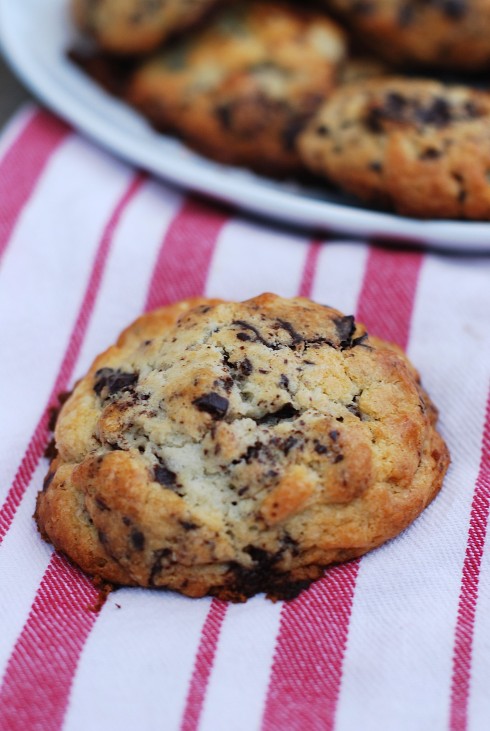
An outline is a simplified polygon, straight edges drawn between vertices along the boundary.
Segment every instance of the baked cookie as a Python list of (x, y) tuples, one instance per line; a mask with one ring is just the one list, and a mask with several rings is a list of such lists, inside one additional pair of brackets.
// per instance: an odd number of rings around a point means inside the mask
[(175, 43), (141, 64), (133, 76), (128, 89), (127, 100), (143, 112), (158, 130), (176, 133), (200, 151), (219, 161), (246, 165), (262, 172), (282, 174), (302, 168), (294, 144), (298, 131), (335, 84), (339, 65), (343, 61), (346, 51), (343, 33), (338, 26), (326, 18), (274, 2), (268, 3), (259, 1), (236, 5), (221, 12), (206, 27)]
[(490, 220), (490, 95), (460, 86), (449, 86), (433, 81), (387, 78), (350, 85), (335, 92), (318, 112), (301, 135), (298, 145), (305, 164), (312, 170), (326, 177), (344, 190), (371, 204), (395, 209), (398, 213), (425, 218), (455, 218)]
[(114, 54), (139, 54), (154, 50), (169, 37), (194, 25), (200, 20), (215, 6), (219, 0), (95, 0), (71, 0), (72, 16), (78, 28), (84, 33), (93, 38), (99, 48)]
[(415, 64), (447, 69), (475, 71), (487, 68), (490, 64), (490, 0), (326, 0), (327, 7), (338, 11), (364, 44), (391, 62), (398, 64)]
[(36, 518), (42, 535), (90, 574), (114, 583), (169, 588), (197, 598), (207, 594), (237, 602), (262, 591), (274, 598), (290, 598), (322, 574), (327, 565), (357, 557), (401, 532), (437, 494), (448, 464), (448, 450), (435, 428), (436, 413), (411, 364), (397, 347), (368, 336), (354, 318), (302, 298), (287, 300), (267, 293), (242, 303), (196, 300), (167, 307), (141, 317), (121, 335), (116, 345), (100, 355), (62, 409), (55, 429), (57, 452), (37, 501)]

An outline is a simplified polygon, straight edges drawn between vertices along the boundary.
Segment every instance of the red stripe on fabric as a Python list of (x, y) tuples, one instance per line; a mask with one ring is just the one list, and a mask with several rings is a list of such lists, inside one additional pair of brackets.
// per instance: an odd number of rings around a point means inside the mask
[(181, 727), (181, 731), (195, 731), (198, 725), (213, 664), (222, 625), (226, 614), (227, 606), (224, 602), (214, 599), (211, 604), (202, 632), (187, 698)]
[(314, 241), (309, 244), (299, 289), (299, 296), (306, 297), (311, 297), (312, 290), (318, 259), (321, 249), (322, 244), (318, 241)]
[(343, 656), (347, 640), (350, 610), (359, 563), (354, 562), (347, 565), (330, 569), (323, 580), (313, 585), (306, 593), (284, 606), (279, 632), (279, 637), (262, 729), (268, 730), (309, 731), (314, 729), (331, 730), (338, 698)]
[[(210, 206), (197, 199), (189, 198), (171, 224), (157, 260), (147, 299), (145, 310), (151, 310), (185, 298), (203, 295), (212, 256), (219, 233), (229, 217), (229, 213), (217, 206)], [(169, 268), (168, 262), (173, 263)]]
[(450, 705), (450, 731), (465, 731), (468, 727), (468, 708), (470, 693), (472, 651), (481, 565), (488, 527), (490, 508), (490, 396), (487, 401), (486, 417), (482, 445), (481, 461), (470, 513), (470, 521), (461, 584), (455, 632)]
[(98, 615), (93, 608), (97, 601), (99, 592), (87, 578), (60, 556), (54, 554), (46, 571), (26, 623), (8, 663), (4, 682), (0, 690), (0, 727), (6, 731), (23, 731), (30, 729), (53, 731), (60, 728), (68, 701), (69, 691), (83, 645)]
[(70, 132), (69, 127), (52, 115), (41, 110), (34, 114), (6, 152), (0, 163), (0, 198), (1, 202), (0, 221), (0, 258), (2, 257), (22, 209), (31, 195), (38, 181), (40, 176), (52, 154)]
[(133, 180), (118, 203), (105, 229), (94, 260), (87, 288), (58, 373), (45, 409), (36, 427), (3, 505), (0, 510), (0, 545), (10, 526), (27, 487), (46, 446), (48, 435), (48, 424), (50, 416), (50, 409), (56, 405), (58, 394), (66, 390), (73, 372), (94, 306), (112, 241), (113, 235), (123, 211), (141, 186), (145, 176), (139, 174)]
[(367, 263), (363, 286), (358, 301), (357, 317), (373, 334), (406, 349), (409, 338), (412, 308), (423, 255), (417, 252), (392, 251), (380, 248), (371, 248)]
[[(358, 560), (328, 570), (324, 578), (283, 608), (263, 720), (262, 731), (281, 731), (286, 728), (291, 731), (332, 731), (341, 687), (343, 665), (359, 563)], [(405, 347), (407, 343), (414, 300), (423, 255), (371, 248), (358, 301), (357, 318), (372, 329), (373, 333)]]

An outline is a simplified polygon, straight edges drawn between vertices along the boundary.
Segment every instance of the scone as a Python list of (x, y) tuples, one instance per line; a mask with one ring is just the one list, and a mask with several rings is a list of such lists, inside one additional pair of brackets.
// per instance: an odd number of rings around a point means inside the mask
[(242, 303), (201, 300), (187, 301), (144, 315), (123, 333), (116, 344), (98, 357), (60, 412), (55, 431), (57, 451), (37, 501), (36, 518), (42, 535), (89, 574), (117, 584), (169, 588), (193, 597), (212, 595), (237, 602), (262, 591), (274, 598), (290, 598), (321, 575), (327, 565), (359, 556), (401, 532), (437, 494), (448, 464), (448, 450), (435, 428), (436, 412), (415, 371), (399, 348), (368, 336), (363, 326), (336, 310), (301, 298), (287, 300), (268, 293)]
[(389, 61), (399, 64), (415, 64), (459, 71), (477, 71), (490, 67), (490, 0), (401, 0), (322, 0), (327, 8), (337, 10), (364, 44)]
[(152, 51), (171, 36), (194, 25), (206, 15), (220, 0), (95, 0), (70, 0), (73, 19), (80, 30), (93, 39), (99, 48), (110, 53), (123, 55), (138, 54)]
[(324, 176), (344, 190), (373, 205), (395, 209), (397, 213), (424, 218), (445, 218), (490, 220), (490, 95), (460, 86), (447, 86), (437, 82), (413, 79), (387, 78), (350, 85), (334, 92), (310, 122), (299, 138), (298, 147), (305, 163), (312, 171)]
[(167, 47), (151, 58), (142, 62), (130, 81), (126, 99), (146, 116), (158, 130), (176, 133), (201, 152), (222, 162), (246, 165), (262, 172), (281, 175), (302, 169), (294, 144), (297, 133), (335, 84), (339, 67), (346, 54), (344, 34), (336, 24), (326, 18), (279, 3), (255, 0), (222, 10), (206, 27)]

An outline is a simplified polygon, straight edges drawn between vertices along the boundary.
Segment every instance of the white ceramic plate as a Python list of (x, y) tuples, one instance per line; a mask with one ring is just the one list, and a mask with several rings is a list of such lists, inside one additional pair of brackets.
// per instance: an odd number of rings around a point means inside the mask
[(67, 14), (67, 0), (0, 0), (0, 38), (5, 55), (24, 82), (47, 104), (77, 128), (125, 159), (170, 181), (279, 221), (325, 232), (337, 232), (345, 235), (382, 239), (394, 244), (406, 242), (462, 251), (490, 251), (490, 223), (442, 221), (421, 221), (370, 210), (354, 204), (342, 196), (335, 196), (292, 183), (279, 183), (238, 168), (217, 164), (194, 153), (173, 138), (157, 134), (132, 110), (108, 95), (66, 59), (65, 52), (76, 38)]

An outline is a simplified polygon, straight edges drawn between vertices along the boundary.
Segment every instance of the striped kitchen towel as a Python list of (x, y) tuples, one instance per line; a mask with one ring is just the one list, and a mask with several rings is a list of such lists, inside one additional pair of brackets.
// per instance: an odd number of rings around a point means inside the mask
[[(490, 727), (490, 547), (486, 541), (490, 492), (490, 259), (381, 248), (364, 241), (311, 240), (186, 195), (119, 162), (37, 107), (28, 107), (13, 120), (0, 141), (0, 730), (7, 731), (348, 731), (488, 731)], [(291, 296), (301, 294), (356, 315), (374, 333), (406, 348), (440, 410), (442, 431), (451, 449), (452, 463), (441, 494), (412, 527), (396, 539), (358, 561), (336, 567), (294, 601), (271, 603), (261, 595), (240, 606), (149, 590), (123, 589), (109, 595), (104, 604), (92, 583), (41, 540), (31, 517), (46, 468), (49, 410), (123, 327), (143, 311), (195, 294), (241, 300), (265, 291)]]

